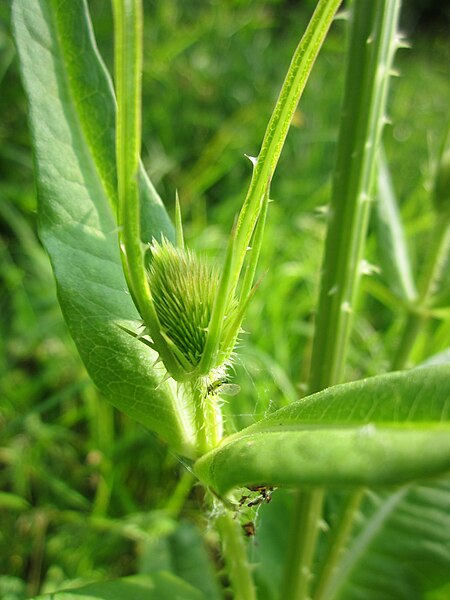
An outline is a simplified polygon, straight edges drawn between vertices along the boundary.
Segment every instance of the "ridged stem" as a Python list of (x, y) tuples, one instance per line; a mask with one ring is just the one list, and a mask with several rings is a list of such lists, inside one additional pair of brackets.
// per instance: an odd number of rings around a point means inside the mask
[[(383, 125), (385, 121), (385, 107), (389, 75), (395, 50), (398, 45), (396, 31), (400, 0), (354, 0), (352, 11), (352, 22), (346, 81), (330, 210), (330, 219), (326, 241), (320, 294), (309, 379), (309, 391), (312, 393), (343, 381), (353, 314), (361, 273), (361, 265), (372, 198), (376, 159)], [(293, 600), (306, 600), (309, 596), (311, 571), (315, 553), (309, 540), (317, 538), (324, 495), (322, 491), (299, 492), (295, 513), (291, 547), (296, 549), (289, 554), (287, 562), (285, 596)], [(292, 584), (291, 570), (297, 570), (296, 586)], [(307, 514), (300, 517), (299, 513), (306, 510)]]
[(346, 79), (346, 87), (343, 106), (330, 211), (330, 219), (326, 241), (322, 280), (314, 341), (309, 385), (311, 393), (343, 381), (348, 343), (361, 272), (361, 265), (365, 244), (368, 219), (373, 198), (375, 169), (382, 128), (385, 122), (385, 107), (389, 77), (394, 53), (397, 46), (396, 27), (400, 0), (382, 0), (375, 2), (368, 0), (355, 0), (353, 7), (353, 19)]
[(221, 540), (222, 548), (222, 552), (233, 592), (233, 600), (256, 600), (257, 596), (251, 573), (251, 567), (248, 561), (247, 555), (246, 542), (243, 537), (241, 527), (234, 517), (233, 513), (225, 509), (216, 519), (216, 524)]

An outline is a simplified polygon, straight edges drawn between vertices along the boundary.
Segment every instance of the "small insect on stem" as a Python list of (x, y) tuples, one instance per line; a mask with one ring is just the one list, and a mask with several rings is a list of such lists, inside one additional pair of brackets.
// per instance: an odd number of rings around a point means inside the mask
[(262, 485), (255, 486), (250, 486), (248, 489), (253, 492), (257, 492), (260, 494), (256, 498), (247, 504), (248, 507), (257, 506), (263, 503), (270, 503), (272, 497), (273, 487), (266, 486)]
[[(239, 501), (239, 506), (243, 506), (245, 503), (247, 507), (253, 507), (258, 506), (263, 503), (269, 504), (272, 499), (272, 493), (274, 488), (269, 486), (259, 485), (254, 486), (249, 486), (248, 489), (252, 492), (257, 492), (259, 495), (251, 500), (252, 496), (248, 495), (243, 495)], [(248, 499), (251, 501), (247, 503)]]
[(240, 386), (236, 384), (230, 384), (227, 379), (222, 378), (208, 384), (206, 391), (208, 395), (218, 394), (218, 393), (229, 396), (234, 396), (240, 392)]
[(243, 530), (246, 537), (251, 537), (255, 536), (256, 532), (255, 524), (251, 521), (248, 522), (242, 525)]

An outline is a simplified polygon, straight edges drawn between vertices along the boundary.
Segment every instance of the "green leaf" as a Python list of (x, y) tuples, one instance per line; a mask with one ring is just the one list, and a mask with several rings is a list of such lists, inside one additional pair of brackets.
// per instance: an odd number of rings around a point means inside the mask
[(450, 347), (426, 359), (418, 368), (420, 368), (435, 365), (450, 364)]
[(161, 572), (148, 576), (132, 576), (113, 581), (92, 584), (81, 588), (42, 595), (34, 600), (173, 600), (177, 598), (185, 600), (201, 600), (206, 598), (203, 594), (185, 582), (170, 573)]
[[(63, 314), (83, 360), (93, 380), (112, 404), (164, 436), (179, 451), (189, 455), (192, 451), (192, 417), (178, 401), (175, 388), (169, 383), (159, 385), (165, 371), (152, 368), (156, 354), (116, 326), (119, 321), (134, 329), (139, 316), (128, 292), (122, 269), (117, 239), (116, 208), (116, 183), (114, 149), (114, 102), (111, 83), (96, 48), (85, 1), (77, 0), (68, 3), (62, 0), (19, 0), (13, 2), (12, 18), (22, 77), (29, 101), (30, 122), (35, 152), (39, 198), (39, 226), (41, 238), (51, 258)], [(165, 210), (145, 174), (141, 171), (142, 235), (147, 241), (162, 234), (173, 240), (173, 231)]]
[(338, 565), (333, 580), (329, 582), (332, 593), (329, 597), (344, 600), (391, 598), (398, 600), (422, 600), (427, 592), (448, 582), (450, 570), (450, 478), (437, 481), (403, 488), (392, 494), (371, 494), (363, 507), (356, 531), (343, 558)]
[(292, 515), (294, 507), (294, 494), (292, 490), (281, 489), (274, 491), (270, 504), (263, 504), (259, 507), (255, 523), (256, 531), (251, 555), (254, 563), (254, 574), (258, 590), (258, 600), (279, 600), (280, 595), (279, 591), (282, 585), (291, 528), (288, 524), (292, 522)]
[(165, 536), (156, 536), (143, 543), (140, 569), (140, 573), (151, 573), (155, 570), (161, 569), (168, 570), (202, 592), (208, 600), (219, 600), (221, 596), (211, 559), (206, 551), (204, 542), (195, 526), (187, 522), (183, 522)]
[(25, 499), (13, 493), (5, 492), (0, 491), (0, 507), (4, 510), (9, 510), (24, 511), (30, 508), (29, 502)]
[(399, 372), (332, 387), (284, 407), (263, 420), (224, 440), (221, 446), (199, 459), (194, 468), (202, 481), (222, 495), (235, 486), (262, 484), (280, 486), (325, 485), (329, 486), (356, 485), (374, 486), (400, 483), (441, 473), (450, 470), (450, 365), (417, 369), (409, 372)]
[(417, 299), (417, 291), (415, 285), (403, 226), (389, 171), (384, 154), (380, 153), (378, 164), (378, 188), (376, 208), (378, 244), (378, 249), (383, 278), (388, 284), (390, 288), (399, 298), (412, 302)]
[[(323, 599), (356, 600), (378, 600), (388, 598), (399, 600), (422, 600), (427, 597), (426, 592), (447, 582), (450, 569), (450, 479), (447, 477), (425, 483), (405, 486), (391, 493), (368, 492), (359, 510), (354, 531), (341, 559), (337, 564)], [(260, 507), (256, 524), (255, 548), (253, 553), (260, 600), (275, 600), (279, 595), (288, 544), (288, 528), (284, 525), (291, 520), (293, 494), (288, 490), (277, 490), (270, 505)], [(342, 499), (342, 493), (332, 493), (327, 495), (325, 518), (332, 529), (336, 511)], [(327, 528), (320, 538), (319, 557), (322, 557), (329, 537), (333, 532)]]

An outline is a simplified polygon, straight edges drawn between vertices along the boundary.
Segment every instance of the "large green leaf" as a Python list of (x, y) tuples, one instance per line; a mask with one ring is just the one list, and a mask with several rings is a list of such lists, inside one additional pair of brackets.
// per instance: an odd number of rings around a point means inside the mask
[(380, 598), (394, 598), (398, 600), (423, 600), (427, 591), (448, 583), (450, 571), (450, 478), (424, 484), (404, 487), (392, 494), (371, 494), (362, 508), (356, 531), (330, 583), (330, 598), (338, 598), (342, 600), (357, 600), (362, 597), (368, 600), (376, 600)]
[(184, 600), (201, 600), (206, 598), (203, 594), (182, 580), (169, 573), (162, 572), (147, 576), (132, 576), (114, 581), (92, 584), (81, 588), (42, 595), (34, 600), (173, 600), (177, 599)]
[(262, 484), (281, 486), (320, 485), (367, 485), (372, 486), (401, 483), (450, 471), (450, 365), (425, 368), (379, 376), (330, 388), (284, 407), (263, 420), (224, 440), (221, 446), (197, 460), (195, 469), (201, 479), (222, 495), (234, 486)]
[[(114, 149), (114, 100), (111, 83), (97, 50), (85, 2), (81, 0), (66, 1), (60, 0), (14, 0), (12, 14), (14, 31), (24, 86), (29, 100), (30, 123), (35, 151), (39, 197), (39, 227), (41, 237), (51, 259), (58, 287), (58, 295), (65, 319), (91, 377), (109, 400), (120, 409), (163, 435), (179, 451), (190, 455), (192, 442), (192, 417), (177, 399), (176, 391), (169, 383), (159, 385), (165, 372), (152, 367), (156, 357), (152, 351), (126, 334), (117, 326), (117, 322), (126, 322), (132, 329), (139, 317), (127, 289), (119, 254), (115, 213), (116, 199), (116, 183)], [(143, 203), (143, 240), (150, 240), (163, 234), (172, 239), (173, 231), (165, 210), (146, 176), (141, 173), (141, 195)]]
[[(388, 598), (399, 600), (423, 600), (427, 591), (448, 582), (450, 570), (450, 479), (446, 477), (424, 483), (404, 486), (390, 493), (368, 492), (358, 511), (353, 533), (340, 560), (337, 564), (323, 600), (360, 600), (377, 600)], [(287, 525), (292, 517), (293, 496), (290, 490), (277, 490), (270, 505), (262, 506), (256, 522), (256, 538), (254, 550), (255, 570), (260, 600), (278, 600), (289, 537)], [(327, 495), (325, 517), (332, 529), (338, 507), (342, 499), (342, 494), (331, 493)], [(323, 558), (325, 548), (333, 532), (327, 527), (321, 535), (319, 557)]]
[(192, 523), (182, 522), (175, 527), (174, 531), (170, 531), (165, 535), (150, 536), (141, 546), (140, 566), (139, 573), (151, 574), (156, 571), (162, 570), (171, 572), (202, 592), (208, 600), (219, 600), (222, 596), (213, 567), (212, 558), (206, 551), (205, 544), (198, 530)]

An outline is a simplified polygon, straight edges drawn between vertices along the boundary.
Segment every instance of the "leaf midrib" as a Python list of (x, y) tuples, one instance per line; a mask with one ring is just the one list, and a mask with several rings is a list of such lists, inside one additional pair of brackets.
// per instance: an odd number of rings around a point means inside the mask
[[(104, 179), (98, 164), (95, 149), (90, 142), (90, 139), (80, 115), (79, 105), (76, 94), (70, 82), (71, 78), (67, 66), (67, 54), (65, 46), (63, 42), (65, 36), (61, 36), (57, 18), (54, 10), (49, 10), (50, 15), (48, 21), (51, 22), (54, 35), (52, 37), (57, 43), (60, 56), (65, 60), (59, 60), (55, 63), (63, 80), (67, 95), (70, 100), (72, 105), (71, 112), (72, 118), (78, 129), (80, 138), (83, 142), (86, 149), (84, 153), (85, 156), (93, 166), (93, 170), (101, 184), (101, 188), (108, 202), (114, 222), (117, 222), (116, 215), (116, 206), (114, 200), (109, 193), (107, 184)], [(93, 50), (97, 56), (101, 65), (103, 65), (102, 61), (92, 35), (91, 29), (89, 27), (89, 39)], [(113, 102), (112, 84), (107, 75), (106, 69), (104, 73), (107, 78), (111, 91), (112, 100)], [(86, 4), (83, 0), (83, 10), (87, 10)]]

